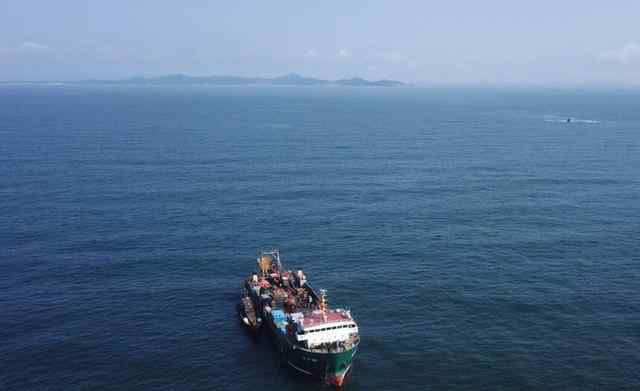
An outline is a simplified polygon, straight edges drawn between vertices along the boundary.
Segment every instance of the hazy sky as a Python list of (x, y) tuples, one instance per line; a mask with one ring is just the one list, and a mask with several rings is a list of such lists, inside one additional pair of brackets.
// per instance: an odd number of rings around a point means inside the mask
[(414, 82), (492, 84), (605, 84), (640, 85), (640, 1), (569, 0), (565, 1), (343, 1), (175, 1), (64, 1), (0, 0), (0, 80), (61, 80), (91, 78), (115, 78), (166, 74), (272, 76), (293, 72), (329, 79), (357, 76), (375, 79), (388, 78)]

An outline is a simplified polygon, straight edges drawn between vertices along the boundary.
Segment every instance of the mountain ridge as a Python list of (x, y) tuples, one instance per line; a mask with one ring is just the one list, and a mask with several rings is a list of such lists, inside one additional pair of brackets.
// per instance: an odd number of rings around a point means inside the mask
[(411, 85), (400, 81), (384, 79), (372, 81), (357, 77), (347, 79), (327, 80), (310, 77), (306, 77), (296, 73), (291, 73), (273, 78), (257, 77), (246, 77), (229, 75), (217, 76), (191, 76), (179, 73), (150, 77), (134, 77), (123, 79), (90, 79), (79, 81), (73, 83), (88, 84), (131, 84), (154, 85), (181, 84), (233, 85), (251, 85), (255, 84), (272, 85), (328, 85), (351, 86), (389, 87), (406, 86)]

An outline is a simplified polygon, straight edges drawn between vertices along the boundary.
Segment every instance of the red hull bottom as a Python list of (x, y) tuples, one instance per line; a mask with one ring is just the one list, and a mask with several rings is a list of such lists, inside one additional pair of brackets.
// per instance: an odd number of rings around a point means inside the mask
[(326, 376), (325, 380), (328, 385), (331, 385), (337, 387), (342, 387), (345, 381), (345, 379), (350, 370), (351, 366), (349, 366), (346, 370), (340, 373), (331, 374)]
[(327, 378), (327, 384), (338, 387), (340, 387), (343, 385), (344, 381), (344, 375), (334, 375)]

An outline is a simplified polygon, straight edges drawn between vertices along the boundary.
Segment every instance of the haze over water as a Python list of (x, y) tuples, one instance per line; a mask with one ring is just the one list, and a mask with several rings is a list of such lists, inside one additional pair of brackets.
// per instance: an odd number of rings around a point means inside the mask
[(321, 388), (290, 373), (281, 364), (266, 334), (256, 342), (241, 329), (234, 314), (242, 279), (254, 269), (257, 247), (278, 246), (288, 267), (304, 269), (314, 287), (327, 289), (330, 303), (349, 306), (360, 325), (362, 342), (347, 390), (640, 389), (640, 132), (640, 92), (609, 90), (242, 87), (4, 86), (0, 88), (0, 390), (90, 389), (184, 390), (313, 389)]

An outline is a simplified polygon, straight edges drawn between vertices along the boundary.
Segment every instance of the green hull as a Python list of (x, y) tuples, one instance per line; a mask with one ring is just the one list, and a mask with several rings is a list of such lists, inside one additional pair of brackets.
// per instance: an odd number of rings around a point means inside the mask
[(275, 342), (283, 358), (290, 367), (304, 374), (324, 381), (330, 384), (341, 386), (345, 377), (351, 368), (352, 362), (356, 354), (358, 347), (358, 343), (350, 349), (337, 352), (320, 352), (303, 349), (296, 345), (289, 337), (278, 330), (270, 319), (268, 323)]

